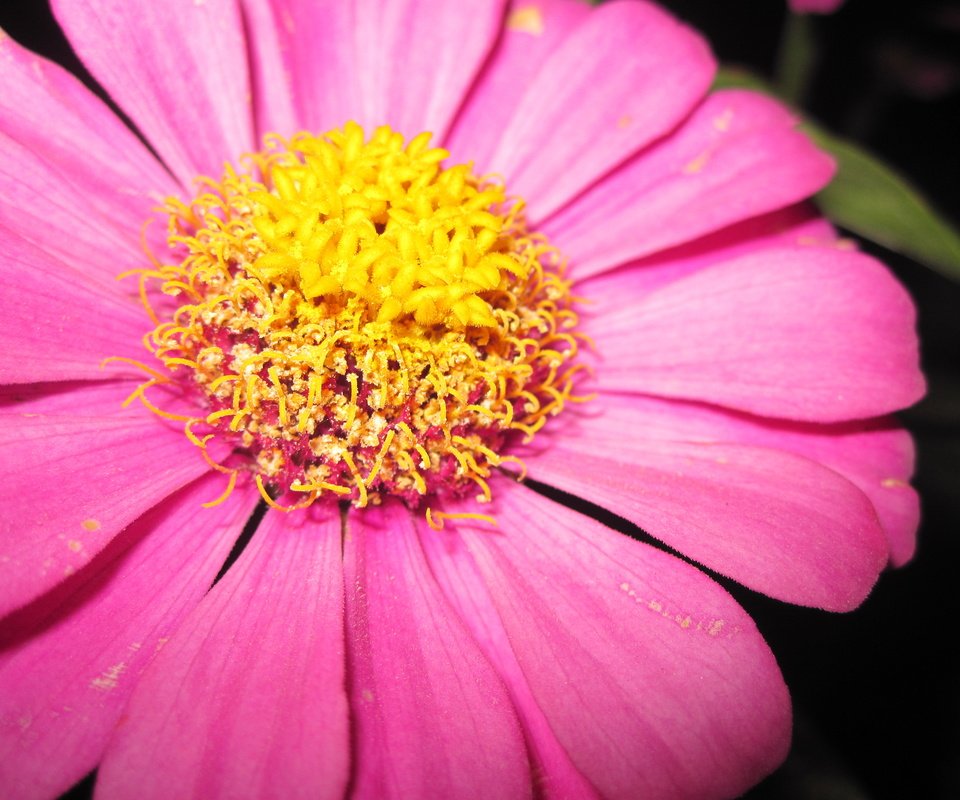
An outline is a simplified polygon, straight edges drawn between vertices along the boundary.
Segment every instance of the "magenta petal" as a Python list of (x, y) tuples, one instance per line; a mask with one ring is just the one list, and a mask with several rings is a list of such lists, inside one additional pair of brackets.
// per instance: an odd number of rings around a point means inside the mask
[(409, 138), (427, 130), (442, 139), (473, 79), (495, 41), (505, 0), (459, 0), (455, 3), (432, 0), (359, 0), (349, 3), (333, 0), (319, 4), (310, 0), (279, 0), (278, 7), (288, 26), (295, 95), (302, 120), (309, 129), (323, 132), (353, 119), (369, 130), (386, 123)]
[(269, 0), (241, 0), (249, 48), (250, 76), (253, 92), (257, 140), (271, 132), (286, 136), (292, 135), (300, 128), (294, 108), (289, 59), (289, 54), (285, 49), (286, 37), (282, 28), (283, 22), (278, 4)]
[(97, 793), (100, 797), (162, 798), (175, 797), (342, 798), (347, 783), (349, 768), (348, 713), (344, 690), (343, 599), (339, 517), (334, 511), (321, 522), (269, 513), (242, 555), (160, 651), (139, 682), (99, 770)]
[(712, 94), (676, 131), (591, 188), (544, 225), (544, 231), (571, 261), (574, 276), (581, 278), (694, 239), (740, 221), (784, 207), (809, 197), (827, 183), (834, 172), (833, 159), (817, 149), (803, 134), (792, 130), (796, 119), (787, 109), (768, 97), (746, 91), (732, 90)]
[[(106, 293), (116, 294), (124, 288), (115, 279), (123, 269), (140, 265), (146, 258), (139, 242), (140, 231), (149, 214), (147, 210), (124, 231), (121, 224), (109, 211), (98, 212), (95, 203), (97, 192), (95, 187), (72, 183), (57, 167), (40, 156), (44, 151), (21, 145), (0, 133), (0, 177), (4, 190), (0, 198), (4, 235), (15, 235), (48, 253), (63, 264), (85, 274), (88, 283), (97, 282)], [(130, 202), (130, 208), (136, 207), (136, 202)]]
[(892, 420), (871, 420), (826, 426), (785, 422), (731, 413), (715, 407), (632, 395), (604, 394), (600, 401), (565, 413), (561, 445), (588, 453), (616, 452), (620, 458), (653, 442), (735, 443), (781, 450), (810, 459), (842, 475), (863, 491), (875, 508), (889, 544), (891, 561), (899, 566), (912, 558), (919, 515), (919, 505), (916, 493), (909, 484), (914, 469), (914, 449), (909, 435)]
[(912, 404), (922, 396), (925, 384), (919, 369), (914, 307), (907, 293), (882, 265), (866, 255), (832, 248), (799, 247), (767, 249), (714, 266), (638, 298), (631, 295), (627, 282), (618, 300), (586, 318), (583, 328), (593, 338), (604, 362), (597, 375), (603, 388), (706, 401), (770, 417), (825, 422), (880, 416)]
[(52, 0), (54, 14), (82, 62), (150, 142), (160, 157), (185, 187), (199, 174), (220, 176), (224, 162), (252, 150), (254, 144), (245, 36), (237, 3), (223, 0), (184, 3), (174, 11), (166, 4), (143, 0)]
[(94, 270), (111, 282), (124, 266), (141, 262), (140, 230), (161, 198), (178, 190), (175, 182), (148, 150), (102, 101), (62, 68), (22, 48), (7, 37), (0, 37), (0, 83), (5, 87), (0, 97), (0, 171), (4, 187), (0, 200), (4, 225), (69, 263), (88, 272)]
[(789, 0), (789, 6), (792, 12), (797, 13), (811, 13), (826, 14), (833, 13), (843, 4), (844, 0)]
[(238, 490), (227, 504), (201, 512), (200, 504), (219, 495), (221, 478), (210, 475), (155, 508), (131, 525), (89, 567), (31, 605), (7, 617), (0, 626), (0, 684), (6, 688), (0, 696), (0, 783), (14, 798), (48, 798), (63, 792), (97, 764), (112, 730), (145, 665), (207, 591), (256, 501), (257, 492)]
[(68, 381), (51, 383), (23, 384), (0, 386), (0, 410), (27, 415), (74, 415), (78, 414), (104, 416), (112, 416), (120, 410), (122, 401), (136, 389), (142, 381), (135, 380), (98, 381)]
[(99, 282), (73, 270), (27, 242), (0, 230), (0, 280), (4, 285), (0, 297), (0, 336), (5, 344), (0, 350), (0, 383), (23, 383), (77, 379), (98, 380), (117, 375), (118, 370), (130, 374), (132, 367), (113, 364), (104, 369), (100, 364), (110, 355), (143, 360), (147, 355), (140, 341), (147, 327), (143, 310), (135, 302), (107, 289)]
[(351, 513), (345, 547), (346, 606), (356, 769), (353, 798), (522, 798), (530, 795), (530, 778), (521, 732), (505, 687), (443, 596), (428, 568), (409, 512), (404, 506), (393, 505)]
[(457, 526), (490, 590), (517, 659), (539, 705), (571, 759), (605, 798), (673, 797), (710, 798), (734, 797), (771, 771), (785, 757), (790, 735), (789, 699), (774, 658), (749, 617), (722, 588), (693, 567), (669, 555), (615, 533), (596, 522), (519, 487), (498, 488), (495, 503), (500, 532), (468, 530), (466, 524)]
[(181, 431), (139, 408), (107, 416), (66, 414), (48, 415), (0, 411), (0, 463), (6, 476), (0, 489), (0, 506), (5, 510), (0, 521), (0, 616), (38, 596), (88, 563), (114, 536), (153, 505), (210, 469)]
[(440, 533), (430, 528), (423, 519), (417, 521), (420, 542), (432, 572), (453, 607), (505, 684), (522, 725), (536, 783), (537, 795), (545, 800), (562, 800), (568, 798), (598, 798), (596, 791), (574, 765), (553, 731), (547, 718), (537, 703), (515, 654), (487, 587), (462, 539), (455, 533)]
[(538, 222), (645, 145), (670, 131), (702, 97), (712, 78), (715, 64), (702, 38), (656, 6), (645, 2), (608, 3), (597, 9), (546, 57), (542, 68), (529, 83), (509, 122), (498, 134), (499, 145), (487, 166), (506, 177), (509, 190), (528, 200), (531, 220)]
[[(348, 120), (359, 121), (363, 111), (363, 101), (359, 94), (358, 73), (354, 39), (360, 35), (355, 28), (354, 3), (335, 0), (271, 0), (272, 15), (279, 20), (280, 50), (289, 68), (289, 78), (296, 117), (304, 129), (318, 133), (340, 127)], [(263, 5), (263, 0), (257, 0), (253, 7)]]
[[(763, 249), (787, 246), (851, 248), (849, 243), (839, 239), (835, 230), (829, 222), (818, 216), (810, 205), (803, 203), (740, 222), (693, 241), (650, 256), (625, 266), (590, 277), (577, 283), (575, 292), (599, 307), (618, 304), (626, 292), (636, 301), (643, 295), (679, 279), (716, 265)], [(590, 305), (584, 309), (589, 316)]]
[(560, 44), (591, 12), (589, 5), (581, 0), (512, 0), (500, 38), (494, 51), (478, 77), (444, 145), (451, 153), (455, 163), (473, 162), (481, 172), (490, 167), (490, 158), (497, 146), (502, 132), (518, 109), (527, 87), (547, 58)]
[(628, 519), (683, 554), (758, 591), (784, 601), (841, 611), (856, 607), (872, 588), (889, 555), (887, 545), (874, 508), (863, 493), (840, 475), (812, 461), (779, 450), (724, 443), (696, 443), (683, 441), (632, 443), (631, 447), (576, 442), (572, 437), (556, 443), (528, 462), (531, 477), (599, 504)]

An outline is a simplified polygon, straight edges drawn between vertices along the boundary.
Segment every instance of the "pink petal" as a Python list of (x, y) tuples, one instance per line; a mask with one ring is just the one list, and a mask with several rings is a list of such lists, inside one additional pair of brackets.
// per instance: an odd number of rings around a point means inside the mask
[(709, 87), (715, 64), (702, 38), (657, 7), (645, 2), (603, 4), (547, 56), (540, 71), (531, 79), (510, 120), (502, 130), (488, 132), (500, 142), (488, 166), (506, 177), (509, 191), (528, 200), (531, 220), (541, 220), (639, 149), (671, 130), (693, 107)]
[(143, 381), (138, 378), (127, 380), (109, 380), (85, 382), (76, 381), (0, 386), (0, 409), (27, 416), (46, 415), (50, 414), (71, 416), (76, 414), (106, 416), (112, 416), (118, 412), (124, 399), (132, 393)]
[(343, 598), (339, 518), (334, 509), (320, 521), (307, 520), (302, 512), (291, 518), (270, 512), (241, 556), (165, 645), (141, 678), (107, 751), (98, 776), (98, 796), (148, 798), (185, 797), (342, 798), (349, 775), (348, 710), (344, 691)]
[(844, 0), (788, 0), (791, 11), (795, 13), (811, 13), (826, 14), (833, 13), (843, 4)]
[(866, 597), (888, 559), (888, 548), (874, 508), (863, 493), (840, 475), (810, 460), (778, 450), (736, 444), (677, 441), (634, 442), (631, 448), (578, 442), (574, 437), (565, 437), (527, 461), (531, 477), (598, 504), (631, 521), (686, 556), (757, 591), (788, 602), (840, 611), (855, 608)]
[(22, 383), (78, 379), (101, 380), (121, 372), (131, 373), (132, 367), (114, 364), (100, 365), (106, 357), (115, 356), (144, 360), (151, 358), (140, 342), (150, 323), (141, 307), (132, 300), (104, 287), (102, 283), (70, 268), (34, 246), (0, 229), (0, 279), (4, 287), (0, 300), (0, 336), (5, 344), (0, 350), (0, 383)]
[(577, 284), (576, 294), (589, 302), (584, 307), (588, 313), (594, 303), (599, 307), (609, 303), (618, 303), (625, 293), (629, 293), (634, 300), (679, 279), (724, 262), (766, 248), (788, 246), (829, 246), (853, 250), (853, 244), (846, 240), (840, 240), (830, 223), (818, 215), (811, 205), (803, 203), (740, 222), (691, 242), (645, 258), (619, 268), (590, 277)]
[[(123, 403), (144, 381), (143, 372), (132, 378), (89, 382), (77, 381), (0, 386), (0, 409), (26, 418), (47, 415), (70, 417), (78, 415), (112, 417), (123, 411)], [(197, 414), (196, 398), (184, 394), (180, 389), (155, 386), (143, 393), (158, 407), (171, 413), (181, 413), (185, 416)], [(222, 447), (229, 447), (215, 440), (206, 448), (211, 456), (220, 458)], [(154, 421), (159, 425), (176, 429), (177, 425), (154, 416)], [(129, 413), (144, 413), (143, 409), (132, 401), (134, 408)]]
[(443, 596), (428, 568), (409, 511), (396, 504), (351, 514), (345, 546), (347, 625), (356, 766), (352, 797), (357, 798), (459, 797), (518, 798), (530, 795), (530, 777), (521, 733), (505, 687)]
[(542, 226), (551, 241), (570, 259), (576, 277), (581, 278), (696, 238), (745, 219), (790, 205), (811, 196), (828, 182), (834, 171), (833, 159), (815, 148), (805, 135), (792, 130), (796, 120), (784, 107), (766, 96), (733, 89), (710, 95), (679, 129), (600, 182)]
[(286, 36), (282, 29), (283, 22), (276, 3), (271, 0), (241, 0), (249, 48), (250, 76), (253, 92), (257, 139), (271, 132), (289, 137), (300, 129), (294, 107), (289, 58), (285, 48)]
[(325, 131), (354, 119), (370, 131), (378, 125), (389, 124), (409, 138), (427, 130), (442, 139), (469, 87), (497, 36), (505, 0), (460, 0), (454, 3), (431, 0), (357, 0), (353, 4), (331, 0), (319, 5), (309, 0), (278, 0), (282, 18), (287, 21), (295, 91), (300, 115), (310, 130)]
[(138, 407), (120, 411), (119, 396), (116, 411), (110, 415), (70, 413), (44, 415), (4, 409), (0, 414), (0, 460), (6, 477), (0, 489), (0, 504), (5, 509), (0, 524), (0, 616), (38, 596), (87, 564), (112, 538), (152, 506), (210, 469), (179, 429)]
[(571, 759), (603, 797), (734, 797), (771, 771), (786, 754), (790, 733), (789, 697), (773, 657), (751, 620), (727, 594), (708, 577), (674, 557), (610, 531), (602, 525), (521, 488), (498, 486), (494, 502), (499, 531), (473, 530), (458, 522), (455, 527), (476, 560), (533, 695)]
[(16, 798), (44, 798), (57, 796), (93, 768), (101, 757), (109, 736), (145, 666), (209, 588), (256, 501), (257, 493), (238, 489), (228, 503), (205, 511), (199, 505), (218, 496), (223, 478), (212, 474), (177, 494), (133, 523), (87, 568), (29, 606), (7, 617), (0, 628), (0, 684), (8, 689), (0, 697), (0, 784)]
[(427, 558), (431, 572), (463, 622), (506, 686), (523, 728), (538, 796), (546, 800), (559, 800), (563, 798), (598, 798), (596, 791), (574, 765), (553, 731), (547, 718), (534, 697), (486, 586), (461, 538), (457, 535), (439, 534), (427, 526), (425, 520), (418, 519), (417, 524), (421, 546)]
[(0, 200), (6, 225), (75, 266), (96, 270), (111, 281), (123, 268), (123, 260), (143, 261), (139, 231), (160, 199), (177, 191), (177, 185), (161, 165), (115, 115), (77, 79), (62, 68), (20, 47), (8, 37), (0, 37), (0, 80), (5, 88), (0, 98), (0, 171), (5, 189)]
[[(342, 126), (348, 120), (359, 121), (364, 107), (359, 91), (359, 61), (355, 52), (356, 42), (362, 29), (356, 17), (355, 3), (335, 0), (272, 0), (273, 16), (279, 21), (280, 49), (289, 68), (295, 116), (306, 131), (323, 132)], [(337, 76), (331, 81), (328, 76)]]
[(81, 61), (151, 143), (163, 161), (184, 186), (190, 186), (197, 175), (220, 176), (225, 162), (253, 149), (254, 143), (245, 39), (238, 5), (228, 0), (182, 3), (175, 12), (167, 4), (141, 0), (52, 0), (53, 12)]
[(511, 0), (504, 25), (495, 50), (481, 72), (462, 109), (444, 146), (451, 151), (454, 163), (474, 162), (480, 171), (487, 169), (502, 132), (516, 113), (526, 89), (548, 57), (561, 43), (591, 12), (589, 5), (581, 0)]
[(124, 289), (115, 277), (124, 269), (141, 265), (147, 260), (138, 240), (146, 215), (125, 231), (107, 214), (98, 212), (91, 202), (94, 192), (73, 184), (51, 163), (37, 156), (37, 152), (0, 134), (0, 181), (5, 188), (0, 200), (3, 234), (22, 238), (72, 269), (84, 273), (87, 283), (96, 283), (105, 293), (116, 294)]
[(909, 484), (914, 465), (914, 449), (910, 436), (892, 420), (872, 420), (825, 426), (778, 421), (731, 413), (711, 406), (631, 395), (604, 394), (598, 401), (579, 409), (565, 412), (555, 432), (538, 436), (533, 446), (535, 450), (545, 435), (558, 441), (561, 445), (588, 453), (609, 452), (628, 454), (653, 442), (735, 443), (782, 450), (817, 462), (848, 479), (868, 497), (877, 512), (890, 548), (891, 561), (899, 567), (913, 556), (920, 507), (916, 494)]
[(908, 295), (883, 266), (866, 255), (829, 248), (802, 247), (766, 249), (720, 264), (635, 299), (626, 283), (618, 303), (596, 310), (582, 326), (595, 341), (603, 362), (598, 379), (605, 389), (633, 391), (710, 402), (770, 417), (827, 422), (884, 415), (912, 404), (924, 394), (924, 380), (919, 371), (914, 307)]

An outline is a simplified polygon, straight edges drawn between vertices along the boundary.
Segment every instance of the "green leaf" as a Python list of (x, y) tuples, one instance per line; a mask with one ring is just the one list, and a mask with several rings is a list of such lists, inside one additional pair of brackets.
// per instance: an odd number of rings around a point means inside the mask
[(712, 90), (735, 88), (748, 89), (775, 96), (776, 92), (766, 80), (747, 69), (740, 67), (727, 65), (719, 68), (715, 75)]
[(816, 202), (824, 214), (841, 226), (863, 237), (916, 260), (939, 271), (953, 280), (960, 280), (960, 234), (940, 215), (934, 210), (918, 190), (905, 178), (855, 144), (827, 132), (808, 122), (801, 127), (818, 145), (836, 158), (839, 171), (832, 182), (816, 196)]
[[(940, 215), (908, 180), (854, 143), (837, 136), (807, 120), (801, 126), (814, 142), (837, 160), (838, 171), (833, 181), (813, 199), (825, 215), (842, 227), (866, 239), (908, 256), (954, 280), (960, 281), (960, 233)], [(766, 81), (748, 71), (727, 67), (718, 71), (713, 88), (746, 88), (772, 95), (777, 94)]]

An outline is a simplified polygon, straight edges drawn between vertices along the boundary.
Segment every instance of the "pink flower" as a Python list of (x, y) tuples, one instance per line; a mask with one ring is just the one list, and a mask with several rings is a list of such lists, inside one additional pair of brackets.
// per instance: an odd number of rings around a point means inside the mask
[[(911, 558), (918, 514), (909, 437), (887, 416), (922, 395), (912, 302), (883, 266), (845, 244), (802, 203), (829, 180), (833, 164), (796, 131), (791, 113), (767, 98), (737, 90), (707, 95), (715, 64), (701, 37), (645, 1), (589, 6), (564, 0), (394, 0), (316, 3), (297, 0), (184, 0), (176, 5), (124, 0), (54, 0), (54, 10), (76, 53), (149, 143), (152, 152), (72, 76), (5, 39), (0, 41), (0, 241), (4, 483), (0, 499), (0, 782), (14, 798), (54, 797), (99, 764), (98, 797), (527, 797), (734, 797), (776, 767), (789, 747), (790, 701), (774, 658), (749, 617), (719, 585), (680, 558), (618, 533), (539, 490), (541, 483), (611, 510), (698, 563), (778, 599), (838, 611), (859, 605), (886, 564)], [(215, 248), (183, 205), (170, 215), (181, 238), (168, 250), (160, 225), (146, 228), (147, 245), (168, 266), (213, 250), (224, 271), (203, 273), (192, 307), (186, 266), (175, 303), (144, 282), (160, 323), (152, 338), (181, 348), (151, 356), (142, 343), (152, 327), (124, 270), (151, 267), (140, 241), (144, 222), (167, 196), (191, 203), (197, 175), (220, 176), (267, 133), (336, 130), (352, 119), (371, 132), (386, 123), (409, 140), (426, 130), (459, 162), (503, 176), (508, 194), (526, 200), (525, 223), (498, 201), (467, 227), (477, 238), (457, 252), (486, 276), (456, 292), (425, 265), (457, 237), (389, 241), (418, 255), (375, 262), (395, 271), (352, 290), (318, 254), (253, 261), (273, 235), (307, 249), (315, 230), (276, 233), (290, 208), (273, 169), (273, 196), (228, 201), (209, 218), (241, 220)], [(365, 366), (361, 347), (323, 340), (322, 373), (311, 395), (284, 371), (292, 349), (265, 363), (243, 396), (236, 319), (271, 308), (260, 329), (244, 329), (250, 359), (264, 358), (266, 335), (306, 342), (304, 328), (274, 325), (284, 290), (314, 308), (374, 309), (384, 340), (409, 348)], [(541, 234), (565, 257), (580, 305), (544, 299), (525, 340), (506, 349), (512, 389), (485, 378), (457, 397), (470, 370), (494, 369), (490, 338), (537, 267), (560, 287)], [(423, 369), (414, 387), (469, 423), (424, 422), (426, 401), (410, 404), (408, 416), (377, 416), (368, 380), (406, 375), (400, 361), (438, 341), (473, 342), (484, 366)], [(302, 492), (315, 502), (299, 512), (266, 511), (242, 554), (209, 589), (259, 502)], [(375, 445), (296, 438), (318, 425), (317, 403), (340, 431), (375, 431)], [(166, 413), (185, 413), (214, 435), (203, 457), (178, 424), (135, 402), (139, 392)], [(211, 300), (209, 282), (223, 279), (232, 298), (259, 273), (274, 275), (266, 299)], [(411, 211), (356, 222), (384, 243)], [(491, 184), (469, 177), (447, 193), (468, 198)], [(525, 444), (510, 426), (519, 419), (544, 425)], [(419, 282), (396, 288), (408, 258), (417, 258)], [(200, 335), (220, 344), (174, 363)], [(550, 361), (590, 366), (561, 381)], [(158, 369), (154, 386), (124, 358)], [(325, 195), (322, 217), (351, 191)], [(530, 480), (517, 482), (512, 458), (523, 461)], [(214, 374), (241, 387), (216, 393)], [(503, 229), (479, 246), (485, 224)], [(387, 190), (366, 182), (372, 204)], [(473, 499), (486, 482), (493, 501)]]
[(844, 0), (789, 0), (789, 7), (793, 13), (804, 14), (808, 13), (825, 14), (829, 14), (835, 12), (843, 4)]

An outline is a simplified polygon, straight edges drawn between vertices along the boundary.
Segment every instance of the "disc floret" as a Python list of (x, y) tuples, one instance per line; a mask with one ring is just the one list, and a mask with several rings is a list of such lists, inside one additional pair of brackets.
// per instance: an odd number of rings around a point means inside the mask
[[(169, 244), (175, 260), (141, 271), (141, 294), (156, 324), (146, 341), (177, 382), (196, 395), (207, 413), (186, 419), (186, 434), (206, 452), (211, 439), (226, 440), (233, 455), (215, 463), (235, 480), (238, 470), (250, 469), (270, 504), (307, 505), (321, 498), (338, 498), (362, 507), (392, 494), (415, 506), (432, 496), (490, 495), (487, 479), (494, 468), (514, 459), (504, 453), (512, 437), (531, 437), (570, 400), (579, 371), (577, 321), (559, 255), (542, 237), (527, 231), (521, 202), (507, 197), (501, 184), (474, 175), (469, 165), (441, 166), (448, 152), (429, 146), (429, 133), (409, 141), (384, 125), (367, 140), (359, 126), (350, 124), (321, 136), (268, 137), (266, 149), (246, 157), (244, 171), (228, 167), (221, 181), (202, 180), (203, 192), (189, 203), (168, 199)], [(149, 298), (151, 280), (181, 305), (165, 315)]]

